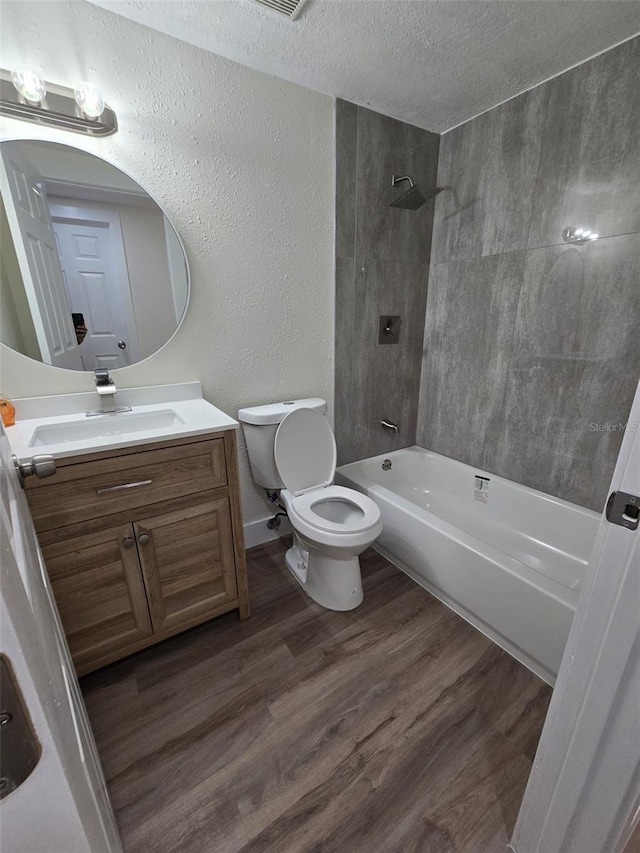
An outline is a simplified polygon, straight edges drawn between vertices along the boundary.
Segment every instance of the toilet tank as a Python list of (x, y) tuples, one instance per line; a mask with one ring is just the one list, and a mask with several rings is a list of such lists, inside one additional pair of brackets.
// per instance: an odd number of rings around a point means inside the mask
[(242, 424), (248, 452), (253, 481), (257, 484), (272, 490), (284, 488), (284, 484), (278, 473), (274, 456), (274, 445), (275, 435), (279, 425), (290, 412), (299, 408), (310, 408), (326, 415), (327, 405), (325, 400), (318, 398), (303, 399), (245, 408), (238, 411), (238, 419)]

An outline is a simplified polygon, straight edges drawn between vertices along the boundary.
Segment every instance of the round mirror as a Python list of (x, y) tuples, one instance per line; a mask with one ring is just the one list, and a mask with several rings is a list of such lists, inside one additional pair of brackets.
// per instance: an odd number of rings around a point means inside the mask
[(100, 158), (70, 146), (43, 141), (21, 140), (0, 143), (0, 341), (22, 354), (54, 366), (77, 370), (114, 369), (135, 363), (153, 354), (173, 336), (186, 310), (189, 292), (188, 266), (179, 236), (159, 206), (138, 183), (114, 166)]

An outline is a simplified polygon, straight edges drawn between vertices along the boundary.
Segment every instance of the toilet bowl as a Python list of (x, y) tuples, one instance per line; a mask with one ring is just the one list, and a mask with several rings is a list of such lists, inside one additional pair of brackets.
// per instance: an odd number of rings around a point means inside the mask
[(346, 611), (356, 607), (364, 600), (359, 560), (359, 556), (381, 534), (382, 526), (379, 507), (365, 495), (340, 486), (326, 486), (295, 496), (285, 489), (280, 492), (294, 531), (294, 541), (286, 556), (286, 564), (310, 597), (319, 604), (329, 609)]
[[(273, 466), (264, 453), (264, 444), (258, 443), (254, 432), (248, 446), (252, 470), (266, 488), (280, 488), (280, 497), (285, 507), (293, 529), (293, 545), (286, 553), (286, 565), (308, 595), (321, 606), (333, 610), (346, 611), (357, 607), (363, 600), (359, 555), (372, 544), (382, 531), (380, 510), (373, 500), (359, 492), (333, 484), (336, 462), (336, 444), (331, 427), (321, 411), (324, 401), (311, 400), (315, 408), (306, 408), (303, 401), (292, 401), (281, 405), (287, 407), (280, 413), (272, 406), (241, 410), (238, 418), (247, 424), (267, 426), (266, 417), (270, 422), (279, 417), (279, 424), (272, 440)], [(264, 479), (274, 480), (274, 469), (278, 476), (278, 483), (265, 484)], [(270, 409), (268, 414), (258, 410)], [(272, 472), (265, 478), (264, 471)]]

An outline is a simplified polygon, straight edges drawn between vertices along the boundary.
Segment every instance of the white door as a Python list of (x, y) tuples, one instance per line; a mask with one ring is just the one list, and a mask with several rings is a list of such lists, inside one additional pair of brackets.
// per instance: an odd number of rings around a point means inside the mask
[(620, 511), (603, 515), (585, 582), (558, 675), (556, 685), (511, 845), (517, 853), (623, 853), (632, 853), (631, 833), (640, 819), (640, 524), (636, 526), (640, 505), (640, 384), (626, 429), (610, 490), (618, 494)]
[[(90, 727), (25, 498), (13, 467), (8, 441), (0, 424), (0, 649), (9, 662), (41, 748), (40, 759), (28, 777), (0, 801), (2, 853), (23, 853), (30, 851), (77, 853), (119, 853), (122, 849)], [(3, 729), (3, 739), (11, 736), (11, 722)]]
[(85, 369), (93, 370), (102, 367), (110, 370), (136, 362), (140, 357), (138, 337), (119, 215), (105, 207), (93, 208), (78, 201), (62, 204), (51, 199), (50, 210), (61, 264), (67, 284), (72, 310), (83, 314), (88, 331), (86, 338), (79, 347)]
[(0, 187), (27, 297), (31, 311), (43, 362), (64, 368), (79, 369), (83, 367), (76, 338), (69, 300), (58, 255), (55, 238), (42, 179), (35, 168), (19, 151), (15, 144), (3, 141), (0, 161)]

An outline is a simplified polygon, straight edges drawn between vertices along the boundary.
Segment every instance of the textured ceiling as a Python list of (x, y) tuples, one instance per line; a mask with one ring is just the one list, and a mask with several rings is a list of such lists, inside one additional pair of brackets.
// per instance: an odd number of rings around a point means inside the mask
[(308, 0), (298, 18), (292, 21), (249, 0), (89, 0), (99, 6), (207, 50), (322, 93), (337, 96), (436, 132), (444, 131), (640, 32), (640, 2), (636, 0), (541, 0), (333, 0)]

